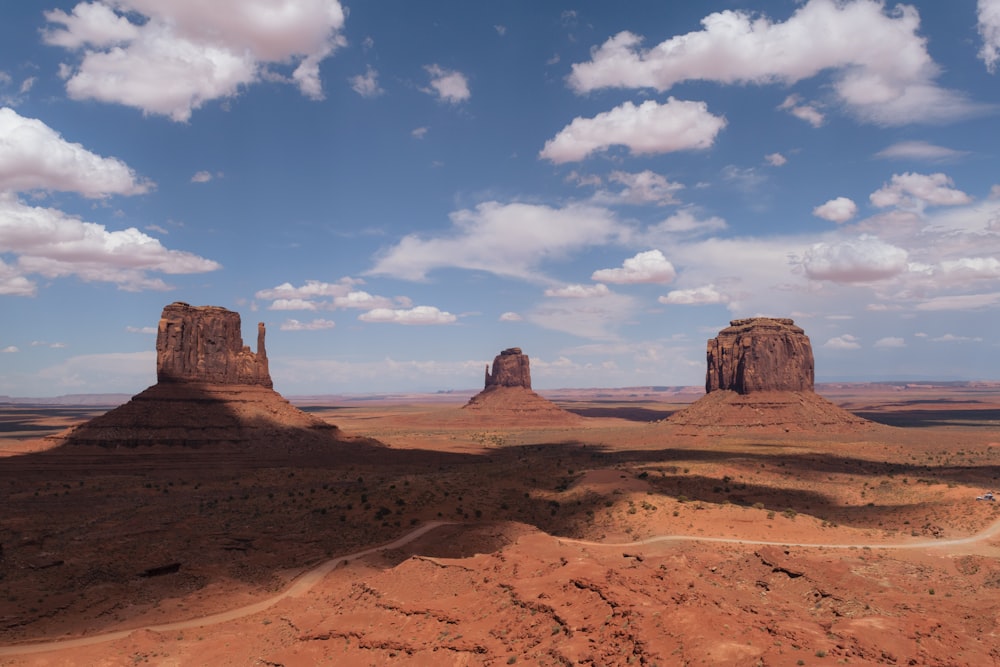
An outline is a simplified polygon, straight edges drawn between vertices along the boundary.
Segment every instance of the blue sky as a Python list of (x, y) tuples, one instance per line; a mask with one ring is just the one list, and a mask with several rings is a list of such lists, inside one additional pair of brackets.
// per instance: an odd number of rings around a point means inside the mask
[(25, 396), (138, 391), (155, 381), (155, 329), (163, 306), (176, 300), (240, 311), (248, 345), (264, 320), (274, 386), (284, 394), (425, 391), (478, 387), (484, 365), (502, 348), (520, 346), (531, 358), (535, 388), (703, 384), (706, 342), (732, 319), (758, 315), (793, 317), (813, 341), (818, 379), (999, 379), (1000, 253), (1000, 0), (922, 1), (896, 5), (868, 0), (506, 3), (302, 0), (98, 0), (3, 4), (0, 34), (0, 394)]

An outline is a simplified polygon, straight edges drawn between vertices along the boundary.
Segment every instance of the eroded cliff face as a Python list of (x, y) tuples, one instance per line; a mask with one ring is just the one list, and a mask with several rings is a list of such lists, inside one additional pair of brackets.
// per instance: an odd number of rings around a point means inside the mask
[(156, 345), (157, 359), (157, 379), (159, 383), (192, 382), (225, 385), (260, 385), (268, 388), (272, 387), (264, 341), (265, 329), (263, 322), (258, 324), (257, 353), (252, 352), (242, 341), (240, 314), (217, 306), (194, 307), (182, 302), (176, 302), (164, 307), (160, 321)]
[(496, 386), (507, 387), (522, 387), (526, 389), (531, 389), (530, 366), (528, 356), (522, 353), (520, 348), (515, 347), (503, 350), (494, 360), (492, 366), (492, 372), (487, 368), (485, 379), (485, 388)]
[(814, 360), (810, 341), (802, 329), (786, 318), (751, 318), (731, 321), (730, 326), (720, 331), (717, 337), (708, 341), (707, 354), (706, 391), (729, 390), (742, 394), (764, 391), (814, 391)]

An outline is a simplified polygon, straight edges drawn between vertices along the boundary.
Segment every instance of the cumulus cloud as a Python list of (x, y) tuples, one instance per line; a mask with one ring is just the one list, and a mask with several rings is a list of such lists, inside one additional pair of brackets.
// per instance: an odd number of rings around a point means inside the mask
[(39, 120), (21, 116), (11, 108), (0, 108), (0, 191), (54, 190), (75, 192), (89, 198), (101, 198), (111, 195), (136, 195), (148, 192), (154, 185), (140, 178), (124, 163), (117, 159), (100, 156), (86, 149), (80, 144), (67, 141), (57, 132)]
[(369, 65), (364, 74), (354, 76), (349, 79), (352, 89), (357, 93), (363, 97), (370, 98), (380, 96), (384, 91), (378, 84), (378, 72)]
[(684, 81), (701, 80), (730, 84), (791, 84), (832, 71), (834, 91), (841, 102), (862, 120), (889, 125), (920, 121), (941, 121), (965, 116), (978, 110), (962, 94), (939, 87), (935, 81), (940, 69), (927, 53), (926, 40), (918, 34), (920, 18), (916, 8), (899, 4), (887, 9), (882, 2), (862, 1), (809, 0), (783, 22), (736, 9), (712, 13), (702, 20), (702, 30), (676, 36), (648, 49), (641, 48), (642, 38), (628, 31), (616, 34), (591, 52), (591, 60), (573, 65), (568, 84), (580, 94), (607, 87), (650, 88), (663, 92)]
[(272, 301), (269, 310), (304, 310), (308, 311), (346, 309), (370, 310), (377, 308), (391, 308), (411, 305), (408, 298), (402, 297), (391, 298), (374, 295), (362, 290), (353, 289), (364, 281), (346, 277), (335, 283), (330, 283), (314, 280), (307, 280), (302, 286), (294, 286), (287, 282), (270, 289), (260, 290), (255, 293), (255, 298)]
[(17, 256), (16, 266), (0, 265), (0, 289), (6, 293), (33, 295), (36, 289), (28, 276), (39, 275), (48, 278), (74, 276), (86, 282), (111, 282), (126, 290), (133, 291), (148, 289), (163, 290), (171, 288), (160, 279), (151, 277), (152, 272), (177, 275), (213, 271), (221, 268), (218, 263), (187, 252), (167, 249), (158, 240), (132, 228), (116, 231), (109, 230), (103, 225), (82, 221), (55, 209), (28, 206), (9, 193), (0, 195), (0, 249)]
[(442, 101), (455, 104), (468, 100), (471, 96), (467, 79), (462, 73), (456, 71), (443, 69), (437, 63), (423, 67), (430, 77), (430, 88), (424, 89), (424, 92), (435, 95)]
[(822, 242), (813, 244), (805, 253), (801, 262), (806, 274), (812, 280), (825, 280), (837, 283), (851, 283), (868, 282), (887, 279), (904, 272), (907, 268), (908, 253), (903, 249), (884, 242), (873, 236), (863, 235), (855, 239), (832, 243)]
[(978, 0), (977, 6), (978, 14), (978, 31), (983, 40), (983, 44), (979, 52), (979, 56), (984, 62), (988, 70), (991, 74), (996, 72), (997, 63), (1000, 59), (1000, 0)]
[(825, 122), (825, 115), (813, 104), (803, 103), (798, 95), (789, 95), (777, 109), (788, 111), (793, 116), (810, 124), (815, 128), (822, 126)]
[(288, 80), (296, 84), (304, 95), (317, 99), (323, 97), (318, 64), (343, 43), (344, 12), (338, 0), (290, 0), (278, 3), (268, 0), (214, 0), (208, 3), (191, 0), (98, 0), (80, 3), (69, 13), (59, 10), (44, 12), (50, 25), (42, 35), (47, 44), (82, 53), (78, 63), (66, 69), (66, 90), (73, 99), (93, 99), (135, 107), (146, 113), (167, 115), (176, 121), (186, 121), (205, 101), (235, 96), (241, 88), (265, 79), (282, 78), (267, 68), (295, 66)]
[(658, 298), (659, 303), (667, 305), (699, 305), (722, 304), (728, 303), (728, 297), (722, 293), (713, 285), (707, 285), (689, 289), (673, 290), (666, 295)]
[(408, 325), (437, 325), (454, 323), (457, 319), (455, 315), (432, 306), (418, 306), (408, 309), (375, 308), (358, 316), (358, 320), (375, 323), (390, 323)]
[(649, 228), (645, 236), (651, 239), (656, 239), (668, 235), (692, 235), (724, 230), (728, 227), (727, 223), (721, 218), (714, 216), (702, 219), (697, 217), (690, 209), (683, 209)]
[(511, 311), (508, 311), (501, 314), (499, 318), (500, 321), (513, 322), (518, 322), (523, 321), (523, 317), (519, 314)]
[(582, 285), (576, 284), (555, 288), (546, 289), (544, 293), (546, 297), (569, 298), (584, 298), (603, 297), (612, 293), (606, 285), (599, 283), (594, 285)]
[(516, 203), (504, 204), (492, 201), (480, 204), (473, 210), (465, 209), (451, 213), (452, 229), (449, 234), (428, 238), (411, 233), (394, 246), (381, 252), (369, 274), (383, 274), (411, 280), (423, 280), (431, 270), (447, 267), (486, 271), (493, 274), (532, 280), (543, 280), (538, 268), (544, 261), (561, 258), (574, 251), (615, 241), (626, 234), (626, 230), (607, 209), (573, 203), (560, 209), (536, 204)]
[(16, 353), (20, 351), (18, 347), (13, 345), (11, 345), (3, 348), (0, 352), (5, 353)]
[(126, 326), (126, 332), (131, 333), (137, 333), (147, 335), (156, 335), (158, 332), (158, 328), (151, 326), (140, 327), (130, 326)]
[(269, 310), (277, 310), (281, 311), (296, 310), (305, 310), (312, 311), (317, 310), (318, 306), (315, 302), (299, 298), (280, 298), (274, 300), (269, 307)]
[(773, 153), (765, 155), (765, 160), (769, 165), (777, 167), (784, 166), (788, 161), (786, 157), (780, 153)]
[(675, 196), (677, 192), (683, 189), (684, 185), (670, 181), (663, 176), (649, 170), (636, 173), (632, 173), (621, 171), (614, 171), (608, 175), (608, 181), (622, 186), (621, 191), (613, 193), (605, 191), (597, 194), (594, 199), (601, 202), (632, 204), (636, 205), (653, 204), (659, 206), (679, 203)]
[(972, 198), (964, 192), (953, 188), (953, 179), (942, 173), (926, 174), (908, 173), (894, 174), (890, 182), (871, 194), (869, 198), (873, 205), (882, 208), (891, 206), (902, 207), (920, 207), (924, 205), (941, 206), (952, 206), (971, 203)]
[(823, 344), (824, 348), (835, 350), (851, 350), (860, 349), (861, 345), (858, 338), (850, 334), (843, 334), (843, 335), (831, 338)]
[(615, 284), (632, 284), (649, 283), (662, 284), (671, 282), (676, 276), (676, 271), (660, 250), (651, 250), (639, 253), (633, 257), (625, 260), (621, 268), (602, 269), (594, 272), (591, 277), (595, 281), (609, 282)]
[(893, 348), (902, 348), (906, 347), (906, 343), (904, 339), (899, 337), (885, 337), (876, 341), (873, 346), (876, 348), (892, 349)]
[(538, 156), (557, 164), (582, 160), (594, 153), (619, 145), (624, 146), (634, 155), (660, 154), (685, 150), (702, 150), (712, 147), (717, 135), (726, 125), (725, 118), (711, 114), (704, 102), (675, 100), (672, 96), (664, 105), (650, 99), (637, 106), (629, 102), (591, 118), (578, 117), (545, 144)]
[(851, 219), (857, 214), (858, 208), (854, 201), (845, 197), (837, 197), (813, 209), (813, 215), (834, 222), (841, 223), (846, 222)]
[(896, 143), (876, 153), (875, 157), (886, 159), (917, 160), (932, 162), (943, 162), (957, 159), (968, 155), (968, 151), (960, 151), (922, 141), (906, 141)]
[(335, 322), (330, 320), (322, 319), (315, 319), (309, 322), (304, 322), (294, 319), (288, 319), (280, 325), (280, 330), (285, 331), (311, 331), (331, 329), (335, 327)]

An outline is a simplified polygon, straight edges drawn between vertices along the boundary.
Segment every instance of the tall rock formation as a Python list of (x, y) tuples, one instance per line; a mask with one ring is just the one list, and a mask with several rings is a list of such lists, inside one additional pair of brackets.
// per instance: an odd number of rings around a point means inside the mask
[(513, 347), (504, 350), (494, 358), (492, 366), (492, 373), (487, 366), (485, 378), (485, 389), (494, 386), (531, 388), (530, 367), (528, 356), (522, 353), (521, 348)]
[(720, 331), (717, 337), (708, 341), (707, 354), (706, 393), (718, 390), (730, 390), (742, 394), (764, 391), (814, 391), (814, 360), (810, 342), (803, 330), (788, 318), (758, 318), (732, 320), (730, 326)]
[(215, 306), (194, 307), (182, 302), (176, 302), (164, 307), (160, 321), (156, 345), (158, 382), (199, 382), (224, 385), (241, 384), (272, 387), (264, 341), (265, 335), (264, 323), (258, 323), (257, 353), (252, 352), (242, 341), (240, 314)]
[[(193, 307), (185, 303), (175, 302), (165, 307), (160, 320), (156, 345), (157, 357), (157, 383), (136, 395), (128, 402), (73, 429), (62, 437), (63, 443), (114, 448), (156, 445), (191, 447), (216, 446), (232, 447), (255, 456), (282, 456), (326, 449), (331, 445), (341, 446), (348, 442), (361, 443), (361, 439), (345, 437), (336, 426), (293, 406), (272, 388), (264, 342), (265, 328), (263, 322), (258, 325), (257, 353), (242, 344), (240, 314), (220, 307), (209, 306)], [(364, 440), (363, 446), (378, 445), (375, 441)]]
[(522, 423), (528, 421), (535, 423), (560, 423), (580, 420), (579, 416), (564, 410), (531, 390), (530, 364), (528, 356), (517, 346), (501, 351), (494, 359), (491, 370), (490, 366), (486, 367), (484, 389), (469, 400), (463, 408), (476, 418), (487, 418), (493, 421), (513, 420)]
[(736, 320), (707, 343), (706, 395), (686, 408), (670, 416), (666, 422), (681, 433), (702, 435), (715, 433), (823, 431), (829, 433), (848, 433), (875, 428), (873, 424), (841, 408), (814, 392), (814, 360), (810, 342), (802, 329), (786, 318), (752, 318)]

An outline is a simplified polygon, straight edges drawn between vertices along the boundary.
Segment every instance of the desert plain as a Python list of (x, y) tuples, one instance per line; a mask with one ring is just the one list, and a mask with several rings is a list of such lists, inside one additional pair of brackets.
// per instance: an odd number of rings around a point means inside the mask
[(295, 447), (274, 430), (272, 446), (244, 448), (234, 443), (207, 447), (64, 445), (58, 434), (107, 408), (15, 405), (0, 407), (0, 665), (836, 665), (995, 665), (1000, 656), (1000, 506), (977, 497), (1000, 486), (1000, 383), (816, 385), (817, 393), (872, 423), (859, 427), (800, 424), (794, 429), (748, 418), (741, 424), (677, 425), (667, 419), (703, 395), (699, 389), (669, 387), (541, 392), (567, 413), (521, 420), (510, 414), (472, 414), (461, 407), (473, 392), (418, 396), (320, 397), (295, 399), (296, 406), (340, 428), (349, 438), (330, 448)]

